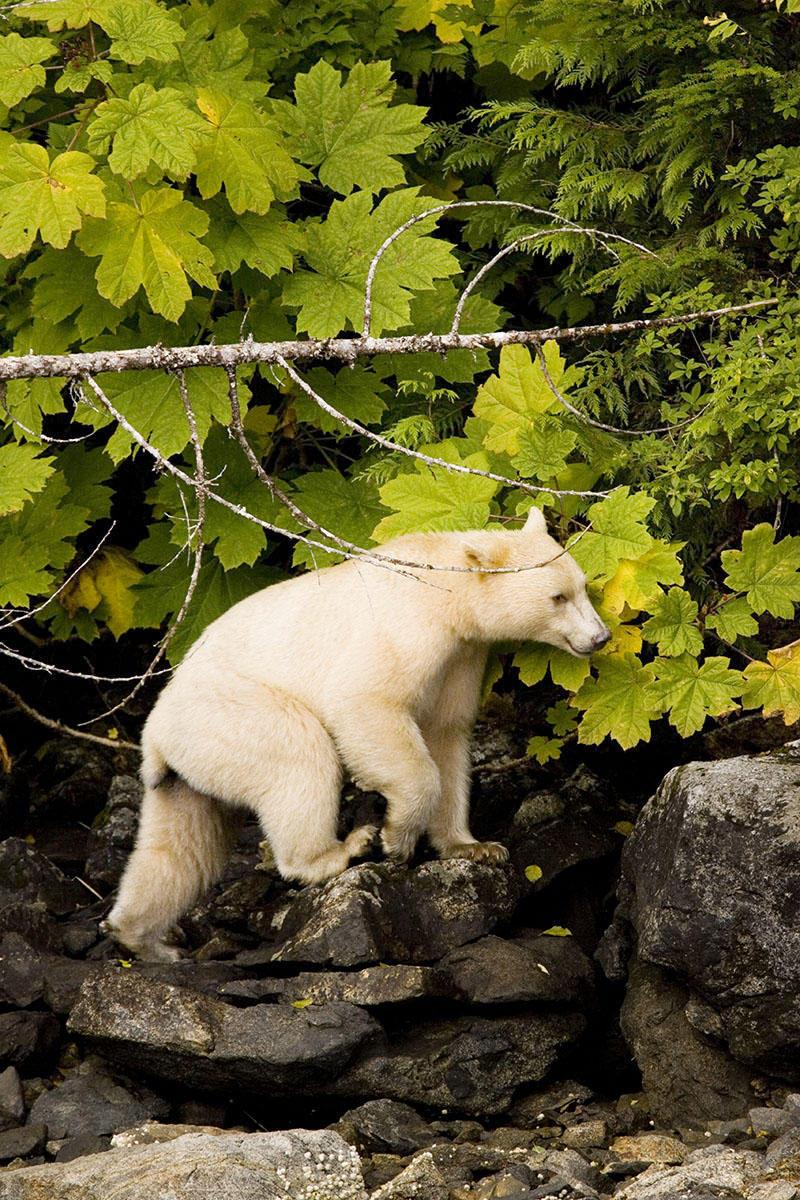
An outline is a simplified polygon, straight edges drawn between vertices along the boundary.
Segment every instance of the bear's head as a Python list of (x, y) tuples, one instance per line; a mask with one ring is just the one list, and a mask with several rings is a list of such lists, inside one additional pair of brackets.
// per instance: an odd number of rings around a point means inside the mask
[(484, 530), (464, 535), (464, 553), (467, 566), (481, 569), (469, 587), (471, 616), (479, 635), (489, 641), (520, 640), (539, 641), (562, 649), (578, 657), (586, 657), (606, 644), (612, 634), (589, 601), (584, 573), (571, 555), (549, 536), (541, 511), (533, 507), (524, 526), (520, 531)]

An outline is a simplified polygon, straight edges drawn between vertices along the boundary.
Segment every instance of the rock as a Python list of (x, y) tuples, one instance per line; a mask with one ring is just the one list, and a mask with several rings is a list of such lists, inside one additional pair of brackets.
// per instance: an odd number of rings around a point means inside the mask
[(689, 1148), (676, 1138), (664, 1135), (646, 1133), (633, 1136), (624, 1136), (613, 1139), (609, 1150), (621, 1161), (636, 1161), (646, 1163), (679, 1164), (683, 1162), (689, 1153)]
[(38, 902), (51, 914), (61, 917), (86, 904), (87, 893), (76, 881), (70, 880), (49, 860), (21, 838), (8, 838), (0, 844), (0, 899), (7, 897), (9, 900)]
[(114, 887), (118, 882), (128, 856), (133, 847), (138, 821), (138, 813), (144, 788), (137, 776), (129, 775), (118, 775), (112, 779), (101, 821), (95, 821), (91, 836), (90, 849), (85, 866), (86, 875), (94, 882)]
[(23, 1122), (25, 1114), (25, 1106), (19, 1074), (14, 1066), (10, 1066), (0, 1073), (0, 1130), (18, 1126)]
[(680, 975), (718, 1015), (724, 1037), (734, 1057), (760, 1071), (800, 1080), (800, 810), (797, 799), (800, 782), (800, 742), (795, 742), (760, 757), (741, 757), (713, 763), (693, 763), (671, 770), (642, 812), (624, 853), (624, 871), (635, 892), (631, 913), (641, 958)]
[(89, 1059), (70, 1072), (64, 1082), (39, 1097), (32, 1106), (29, 1121), (47, 1124), (50, 1139), (76, 1138), (86, 1135), (108, 1135), (150, 1119), (167, 1117), (169, 1105), (147, 1088), (128, 1079), (121, 1081), (113, 1077), (97, 1059)]
[(400, 1155), (412, 1154), (436, 1141), (436, 1134), (412, 1107), (387, 1099), (378, 1099), (364, 1104), (345, 1113), (333, 1128), (361, 1153), (388, 1153)]
[(70, 1162), (77, 1158), (104, 1152), (110, 1148), (110, 1138), (103, 1136), (86, 1133), (67, 1140), (58, 1150), (55, 1155), (55, 1162), (60, 1163)]
[(0, 937), (0, 1000), (3, 1004), (18, 1008), (24, 1008), (34, 1003), (42, 997), (44, 984), (45, 968), (42, 956), (17, 932), (7, 932)]
[(748, 1200), (795, 1200), (800, 1193), (800, 1188), (787, 1181), (773, 1181), (750, 1186)]
[(11, 1065), (19, 1067), (31, 1068), (49, 1060), (56, 1049), (61, 1031), (60, 1022), (51, 1014), (24, 1010), (0, 1014), (0, 1066)]
[(777, 1136), (800, 1126), (800, 1112), (794, 1113), (783, 1108), (774, 1108), (763, 1107), (750, 1109), (748, 1116), (755, 1136), (763, 1132), (773, 1136)]
[(777, 716), (765, 719), (758, 714), (747, 714), (718, 725), (702, 735), (703, 758), (722, 759), (773, 750), (800, 736), (800, 723), (786, 725), (781, 717)]
[(800, 1126), (782, 1134), (771, 1143), (766, 1152), (766, 1164), (769, 1169), (778, 1173), (787, 1174), (800, 1179)]
[(99, 965), (89, 962), (47, 955), (44, 960), (44, 973), (43, 994), (44, 1002), (52, 1011), (61, 1015), (68, 1014), (76, 1002), (81, 988), (87, 979), (103, 970)]
[(562, 1180), (581, 1194), (596, 1195), (601, 1185), (601, 1177), (599, 1171), (574, 1149), (550, 1151), (544, 1158), (543, 1163), (544, 1168), (552, 1173), (557, 1179)]
[(693, 1198), (717, 1196), (734, 1198), (748, 1194), (747, 1187), (758, 1180), (763, 1171), (763, 1156), (753, 1151), (713, 1145), (693, 1152), (682, 1165), (676, 1167), (652, 1166), (615, 1192), (615, 1200), (672, 1200), (681, 1195)]
[(796, 1115), (798, 1122), (800, 1122), (800, 1093), (792, 1093), (787, 1096), (783, 1105), (784, 1110)]
[(342, 1200), (367, 1200), (356, 1154), (336, 1135), (328, 1131), (293, 1130), (279, 1133), (224, 1133), (217, 1137), (195, 1132), (171, 1141), (111, 1150), (65, 1163), (54, 1163), (5, 1174), (0, 1185), (1, 1200), (62, 1200), (66, 1196), (79, 1196), (84, 1200), (150, 1200), (161, 1195), (189, 1200), (287, 1200), (311, 1200), (317, 1196)]
[(507, 940), (491, 935), (450, 951), (434, 968), (437, 990), (456, 999), (478, 1004), (519, 1003), (575, 1003), (583, 1007), (590, 1007), (594, 993), (594, 975), (592, 965), (572, 938), (539, 935), (526, 940)]
[(167, 1142), (172, 1141), (189, 1133), (200, 1133), (212, 1136), (222, 1136), (226, 1131), (217, 1127), (199, 1126), (182, 1123), (164, 1123), (157, 1121), (149, 1121), (138, 1126), (126, 1129), (113, 1135), (110, 1142), (112, 1148), (124, 1148), (141, 1145)]
[(451, 859), (424, 863), (413, 869), (401, 865), (367, 863), (352, 867), (328, 882), (303, 889), (287, 910), (280, 929), (280, 943), (273, 960), (345, 967), (392, 960), (415, 963), (435, 961), (454, 947), (473, 940), (489, 932), (499, 922), (510, 916), (517, 899), (517, 888), (509, 866)]
[(81, 821), (89, 825), (96, 813), (102, 809), (114, 774), (124, 763), (130, 767), (137, 756), (123, 750), (110, 751), (68, 738), (55, 738), (41, 746), (34, 762), (29, 763), (26, 778), (31, 794), (31, 810), (37, 820), (51, 817), (69, 824)]
[(551, 1069), (560, 1053), (579, 1038), (585, 1026), (581, 1015), (569, 1013), (540, 1013), (528, 1012), (491, 1018), (470, 1016), (433, 1020), (413, 1026), (394, 1040), (388, 1050), (364, 1055), (328, 1086), (328, 1092), (348, 1096), (386, 1097), (408, 1103), (434, 1106), (477, 1118), (496, 1115), (508, 1108), (517, 1089), (542, 1080)]
[(68, 1021), (69, 1030), (90, 1040), (95, 1047), (130, 1070), (205, 1090), (235, 1086), (257, 1095), (296, 1095), (300, 1088), (312, 1094), (326, 1094), (358, 1052), (382, 1041), (381, 1027), (367, 1013), (353, 1005), (341, 1003), (295, 1009), (289, 1006), (261, 1005), (238, 1009), (208, 997), (121, 968), (111, 967), (86, 981)]
[(413, 1159), (409, 1165), (392, 1179), (373, 1192), (369, 1200), (449, 1200), (451, 1188), (429, 1152), (424, 1151)]
[(557, 1082), (546, 1088), (521, 1097), (515, 1100), (507, 1115), (514, 1125), (522, 1129), (529, 1129), (544, 1121), (557, 1120), (563, 1124), (567, 1119), (563, 1114), (572, 1110), (578, 1105), (585, 1104), (593, 1099), (594, 1094), (589, 1087), (570, 1079)]
[[(45, 1147), (47, 1140), (47, 1129), (45, 1125), (38, 1124), (9, 1129), (0, 1133), (0, 1163), (7, 1163), (18, 1158), (26, 1158), (40, 1153)], [(0, 1196), (5, 1200), (2, 1183), (0, 1183)]]
[(621, 1028), (639, 1066), (652, 1114), (667, 1125), (674, 1122), (704, 1126), (711, 1119), (734, 1119), (752, 1105), (755, 1098), (751, 1084), (752, 1072), (732, 1059), (723, 1048), (697, 1032), (686, 1019), (685, 1008), (688, 997), (686, 988), (655, 967), (634, 960), (630, 966), (629, 983), (620, 1016)]
[(369, 1007), (400, 1003), (438, 993), (434, 990), (432, 969), (428, 967), (402, 964), (384, 964), (348, 972), (304, 972), (289, 978), (245, 979), (219, 987), (218, 995), (230, 999), (256, 1001), (274, 997), (289, 1003), (308, 998), (315, 1003), (342, 1001)]
[(43, 902), (11, 899), (11, 893), (0, 889), (0, 936), (10, 933), (16, 933), (38, 950), (57, 952), (63, 949), (63, 942), (61, 932), (57, 922), (46, 910)]
[(608, 1131), (606, 1121), (599, 1119), (578, 1122), (564, 1129), (561, 1139), (566, 1147), (580, 1151), (587, 1151), (595, 1147), (600, 1147), (606, 1142)]

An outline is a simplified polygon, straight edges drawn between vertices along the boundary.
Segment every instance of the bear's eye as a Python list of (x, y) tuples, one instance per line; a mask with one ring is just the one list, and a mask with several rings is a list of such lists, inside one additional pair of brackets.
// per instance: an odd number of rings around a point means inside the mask
[(567, 596), (561, 593), (553, 597), (553, 602), (556, 604), (563, 604), (567, 602)]

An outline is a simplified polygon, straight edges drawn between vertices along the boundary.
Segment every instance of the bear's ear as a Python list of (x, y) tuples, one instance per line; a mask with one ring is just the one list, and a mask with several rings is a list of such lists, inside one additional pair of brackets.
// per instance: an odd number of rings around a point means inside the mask
[(490, 536), (489, 538), (474, 536), (465, 542), (464, 549), (466, 564), (471, 567), (486, 570), (496, 569), (506, 564), (508, 546), (497, 541)]
[(543, 514), (541, 510), (534, 506), (531, 508), (523, 529), (525, 533), (541, 534), (545, 534), (547, 530), (546, 522)]

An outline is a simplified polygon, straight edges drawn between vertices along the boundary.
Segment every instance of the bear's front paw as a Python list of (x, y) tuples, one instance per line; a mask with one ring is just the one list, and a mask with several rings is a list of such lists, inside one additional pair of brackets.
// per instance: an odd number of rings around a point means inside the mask
[(508, 860), (509, 855), (506, 847), (497, 842), (480, 842), (476, 841), (452, 846), (440, 852), (440, 858), (461, 858), (475, 861), (500, 863)]

